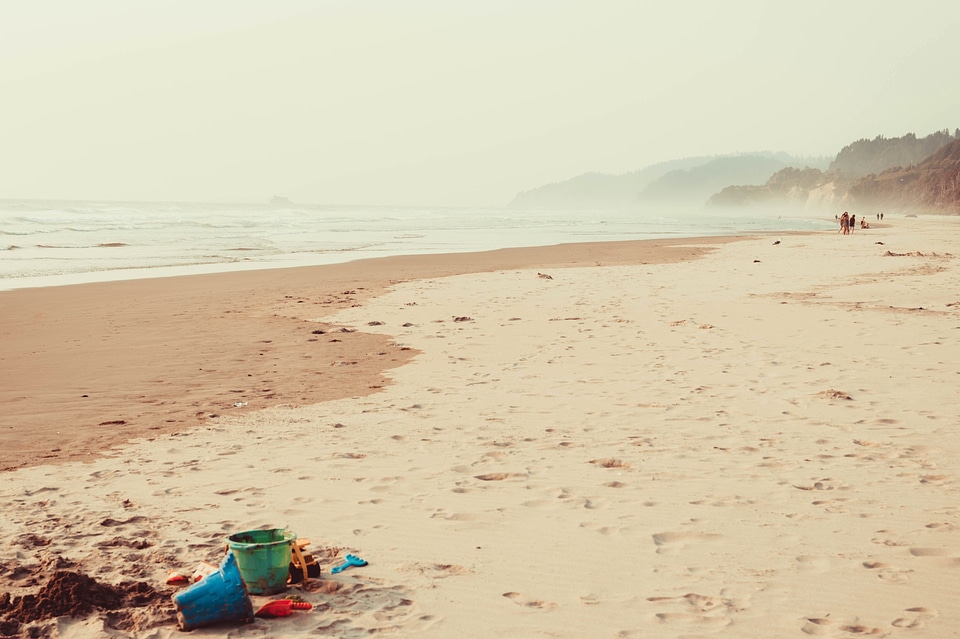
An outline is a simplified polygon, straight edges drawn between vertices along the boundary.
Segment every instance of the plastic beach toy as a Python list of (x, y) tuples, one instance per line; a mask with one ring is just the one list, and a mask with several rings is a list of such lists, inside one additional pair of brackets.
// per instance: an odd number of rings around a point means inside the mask
[(252, 595), (273, 595), (286, 590), (292, 553), (291, 546), (296, 538), (294, 533), (285, 529), (270, 529), (266, 530), (252, 530), (233, 534), (228, 537), (228, 546), (236, 558), (238, 567), (248, 591)]
[(331, 572), (335, 574), (340, 572), (352, 566), (360, 567), (368, 565), (368, 562), (352, 554), (347, 554), (345, 558), (345, 562), (332, 568)]
[(295, 610), (312, 610), (312, 604), (308, 602), (289, 600), (291, 599), (282, 599), (268, 602), (259, 609), (254, 616), (265, 618), (289, 616)]
[(205, 577), (172, 597), (177, 613), (179, 628), (184, 631), (216, 623), (232, 621), (245, 623), (253, 620), (254, 612), (233, 553), (227, 553), (217, 571)]

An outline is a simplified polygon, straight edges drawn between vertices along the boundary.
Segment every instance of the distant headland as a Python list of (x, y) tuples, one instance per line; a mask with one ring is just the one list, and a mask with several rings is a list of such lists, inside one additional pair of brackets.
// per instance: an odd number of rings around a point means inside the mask
[(774, 206), (824, 211), (836, 208), (879, 207), (904, 213), (960, 214), (960, 128), (953, 133), (945, 129), (920, 138), (912, 133), (892, 138), (860, 139), (846, 146), (833, 158), (798, 158), (782, 153), (763, 152), (689, 158), (658, 163), (638, 171), (618, 175), (586, 173), (561, 182), (545, 185), (517, 194), (510, 206), (520, 208), (567, 209), (587, 208), (596, 209), (629, 208), (644, 205), (698, 207), (703, 206), (716, 207)]

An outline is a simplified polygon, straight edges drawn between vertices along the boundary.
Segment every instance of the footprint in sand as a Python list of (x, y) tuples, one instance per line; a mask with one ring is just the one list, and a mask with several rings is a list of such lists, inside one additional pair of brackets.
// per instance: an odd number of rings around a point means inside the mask
[(398, 586), (380, 586), (369, 583), (352, 587), (342, 586), (336, 589), (322, 615), (296, 615), (289, 621), (299, 626), (297, 634), (304, 634), (345, 637), (356, 637), (386, 634), (390, 636), (414, 636), (436, 622), (434, 617), (422, 614), (417, 603), (410, 598), (405, 588)]
[(550, 602), (528, 598), (516, 592), (503, 593), (503, 597), (507, 598), (517, 604), (528, 608), (542, 610), (552, 610), (558, 608), (557, 604)]
[(673, 609), (655, 614), (656, 618), (664, 623), (675, 624), (693, 625), (706, 628), (714, 628), (728, 626), (732, 621), (729, 613), (741, 611), (742, 607), (738, 606), (730, 599), (692, 593), (688, 593), (682, 596), (670, 597), (648, 597), (647, 601), (660, 605), (668, 605)]
[(936, 610), (932, 608), (920, 607), (913, 607), (905, 610), (904, 615), (892, 621), (891, 625), (897, 628), (914, 629), (918, 629), (925, 626), (925, 621), (931, 619), (935, 618), (939, 615)]
[(928, 547), (914, 547), (909, 550), (911, 555), (918, 557), (941, 557), (951, 555), (949, 549)]
[[(907, 545), (907, 543), (901, 540), (879, 537), (875, 537), (871, 539), (872, 543), (889, 547), (898, 547)], [(878, 533), (884, 534), (888, 534), (890, 531), (883, 530), (879, 530)]]
[(603, 458), (599, 459), (593, 459), (588, 463), (598, 465), (604, 468), (625, 469), (629, 469), (630, 465), (627, 463), (615, 458)]
[(584, 498), (582, 506), (586, 509), (592, 510), (600, 507), (597, 502), (593, 501), (594, 500)]
[(844, 490), (850, 490), (849, 486), (831, 478), (823, 478), (812, 482), (811, 484), (793, 484), (793, 487), (805, 491), (821, 491)]
[(832, 619), (828, 617), (811, 617), (805, 619), (801, 629), (803, 633), (808, 635), (837, 637), (881, 635), (885, 634), (881, 628), (875, 627), (853, 622), (845, 622), (838, 619)]
[(805, 634), (817, 636), (825, 635), (832, 632), (836, 624), (833, 620), (826, 618), (812, 617), (805, 619), (805, 622), (801, 628), (802, 632)]
[(911, 570), (903, 570), (894, 568), (884, 562), (874, 561), (866, 561), (862, 563), (864, 568), (877, 571), (878, 578), (889, 583), (906, 583), (910, 581), (909, 573), (914, 572)]
[(580, 528), (593, 531), (605, 536), (619, 534), (621, 529), (613, 526), (598, 526), (591, 522), (584, 522), (580, 524)]
[(717, 627), (729, 625), (731, 623), (730, 619), (724, 616), (716, 616), (714, 617), (689, 613), (677, 612), (679, 613), (657, 613), (656, 616), (662, 622), (675, 624), (677, 623), (692, 624), (704, 626)]
[(468, 574), (471, 572), (468, 568), (458, 565), (452, 564), (430, 563), (411, 563), (400, 568), (401, 571), (414, 572), (418, 572), (422, 575), (434, 579), (442, 579), (450, 577)]
[(526, 474), (516, 473), (502, 473), (488, 473), (480, 475), (476, 475), (475, 478), (484, 481), (501, 481), (512, 478), (519, 478), (526, 477)]
[(710, 533), (683, 531), (665, 532), (652, 535), (653, 540), (657, 548), (656, 552), (659, 554), (672, 551), (681, 550), (692, 543), (715, 541), (721, 539), (722, 535)]
[[(23, 493), (26, 496), (31, 496), (45, 492), (56, 492), (60, 490), (60, 488), (54, 487), (42, 487), (35, 490), (24, 490)], [(98, 471), (90, 475), (93, 477), (99, 477), (102, 471)]]
[(108, 517), (100, 522), (100, 525), (106, 527), (119, 527), (131, 524), (135, 524), (145, 522), (147, 518), (140, 516), (134, 516), (125, 520), (117, 520)]
[(477, 521), (483, 518), (482, 514), (476, 513), (447, 513), (442, 509), (441, 509), (431, 515), (431, 519), (443, 519), (449, 521), (460, 521), (464, 522)]

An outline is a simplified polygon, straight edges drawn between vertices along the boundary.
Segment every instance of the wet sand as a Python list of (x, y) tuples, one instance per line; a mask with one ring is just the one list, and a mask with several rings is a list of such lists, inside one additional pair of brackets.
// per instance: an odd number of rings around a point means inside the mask
[(86, 460), (132, 438), (182, 431), (225, 415), (279, 405), (305, 405), (337, 398), (367, 395), (389, 383), (383, 372), (408, 362), (416, 351), (398, 348), (390, 337), (323, 322), (325, 316), (380, 294), (394, 283), (423, 278), (505, 269), (674, 261), (702, 254), (708, 240), (594, 243), (445, 255), (390, 257), (336, 265), (134, 280), (0, 292), (0, 414), (0, 470), (67, 460)]

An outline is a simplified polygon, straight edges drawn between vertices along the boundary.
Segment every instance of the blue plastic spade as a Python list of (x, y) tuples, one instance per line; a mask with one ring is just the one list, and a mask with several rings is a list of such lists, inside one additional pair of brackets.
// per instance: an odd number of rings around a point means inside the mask
[(366, 566), (368, 562), (352, 554), (347, 554), (345, 558), (345, 562), (340, 565), (336, 566), (331, 569), (331, 573), (335, 574), (340, 572), (351, 566), (361, 567)]

